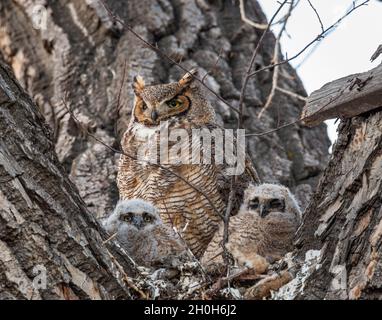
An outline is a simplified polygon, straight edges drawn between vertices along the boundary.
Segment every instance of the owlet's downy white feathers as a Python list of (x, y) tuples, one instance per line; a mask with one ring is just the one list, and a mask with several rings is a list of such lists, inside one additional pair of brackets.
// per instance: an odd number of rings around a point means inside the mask
[(153, 266), (157, 264), (164, 264), (168, 263), (170, 267), (174, 260), (186, 252), (186, 248), (173, 230), (163, 223), (155, 207), (151, 204), (140, 199), (134, 199), (130, 200), (120, 200), (112, 214), (103, 222), (104, 229), (111, 235), (116, 234), (116, 239), (127, 253), (138, 265), (149, 266)]
[[(163, 222), (169, 226), (176, 227), (196, 257), (201, 257), (218, 227), (226, 205), (230, 186), (231, 176), (227, 176), (225, 172), (226, 164), (207, 164), (161, 163), (162, 167), (148, 164), (147, 162), (139, 161), (125, 155), (121, 155), (117, 183), (121, 199), (127, 199), (140, 198), (150, 202), (156, 207)], [(212, 129), (217, 128), (214, 110), (199, 87), (194, 80), (197, 71), (192, 71), (182, 77), (178, 82), (156, 85), (146, 85), (141, 77), (135, 78), (133, 86), (135, 98), (130, 124), (121, 141), (121, 145), (125, 154), (137, 156), (138, 151), (147, 140), (147, 133), (151, 134), (151, 139), (155, 139), (159, 133), (159, 125), (161, 121), (167, 121), (169, 130), (180, 128), (185, 129), (191, 140), (192, 129)], [(256, 182), (257, 176), (247, 157), (245, 172), (238, 176), (233, 210), (233, 214), (237, 213), (243, 198), (244, 190), (250, 182)], [(189, 184), (183, 181), (179, 176), (187, 180)], [(210, 159), (215, 159), (213, 154)]]
[[(301, 221), (301, 212), (298, 204), (288, 188), (280, 185), (270, 184), (262, 184), (257, 186), (250, 185), (245, 192), (244, 201), (239, 212), (236, 216), (231, 217), (229, 224), (229, 239), (226, 245), (227, 251), (230, 253), (238, 267), (242, 267), (253, 268), (257, 273), (261, 273), (265, 272), (269, 264), (281, 258), (292, 249), (292, 244), (293, 238)], [(221, 245), (223, 240), (223, 224), (222, 224), (209, 245), (202, 259), (202, 263), (208, 271), (219, 270), (224, 267), (223, 257), (222, 256), (223, 250)]]

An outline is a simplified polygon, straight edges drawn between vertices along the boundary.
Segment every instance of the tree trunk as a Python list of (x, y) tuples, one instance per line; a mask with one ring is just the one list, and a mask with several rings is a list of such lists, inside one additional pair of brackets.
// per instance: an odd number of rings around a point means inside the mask
[[(314, 197), (305, 213), (303, 225), (299, 233), (298, 243), (299, 247), (298, 256), (307, 263), (310, 257), (315, 256), (312, 272), (306, 276), (304, 290), (296, 295), (299, 299), (382, 299), (382, 141), (382, 113), (380, 108), (371, 112), (343, 122), (340, 126), (338, 140), (334, 148), (333, 155), (324, 173)], [(306, 254), (310, 249), (310, 254)]]
[[(12, 68), (17, 79), (37, 104), (40, 112), (2, 66), (1, 76), (1, 152), (0, 156), (1, 194), (1, 278), (3, 296), (31, 298), (67, 297), (90, 298), (124, 298), (130, 296), (125, 284), (117, 275), (115, 265), (104, 247), (94, 217), (99, 218), (108, 215), (119, 197), (115, 183), (117, 154), (84, 134), (71, 119), (66, 105), (73, 109), (76, 116), (98, 137), (109, 145), (116, 146), (127, 124), (133, 101), (132, 78), (139, 73), (150, 83), (173, 81), (183, 72), (147, 47), (131, 33), (116, 25), (99, 0), (40, 0), (47, 13), (47, 25), (40, 24), (36, 30), (36, 1), (22, 0), (2, 0), (0, 4), (0, 48), (3, 58)], [(242, 22), (237, 1), (175, 0), (107, 0), (107, 5), (145, 39), (182, 63), (184, 67), (198, 66), (203, 72), (212, 71), (205, 83), (230, 103), (237, 107), (243, 76), (253, 51), (262, 32)], [(326, 163), (329, 144), (325, 125), (310, 129), (296, 124), (271, 134), (247, 138), (247, 149), (263, 181), (285, 183), (295, 191), (303, 205), (307, 203), (310, 193)], [(259, 121), (257, 117), (271, 90), (272, 70), (258, 74), (249, 80), (245, 98), (246, 115), (244, 125), (247, 132), (263, 132), (293, 121), (299, 117), (303, 102), (277, 90), (272, 104)], [(301, 95), (307, 95), (294, 70), (286, 63), (280, 67), (280, 87)], [(49, 290), (36, 292), (31, 289), (32, 269), (38, 263), (48, 268)], [(255, 62), (255, 69), (271, 63), (275, 42), (274, 35), (268, 33)], [(228, 127), (236, 126), (236, 114), (221, 101), (210, 95), (221, 123)], [(265, 17), (256, 1), (246, 1), (246, 16), (258, 22), (265, 23)], [(117, 251), (112, 251), (129, 275), (132, 270)], [(120, 107), (118, 103), (121, 84)], [(123, 82), (124, 69), (127, 77)], [(81, 287), (84, 278), (88, 281)]]
[[(10, 70), (0, 60), (0, 240), (0, 298), (35, 299), (63, 298), (68, 299), (85, 298), (90, 299), (130, 297), (129, 291), (118, 271), (117, 263), (123, 265), (126, 271), (133, 274), (129, 263), (125, 262), (119, 253), (105, 247), (101, 235), (104, 235), (92, 214), (88, 212), (85, 205), (78, 195), (78, 191), (66, 174), (55, 153), (49, 128), (28, 95), (23, 90), (15, 80)], [(119, 257), (119, 261), (112, 256)]]

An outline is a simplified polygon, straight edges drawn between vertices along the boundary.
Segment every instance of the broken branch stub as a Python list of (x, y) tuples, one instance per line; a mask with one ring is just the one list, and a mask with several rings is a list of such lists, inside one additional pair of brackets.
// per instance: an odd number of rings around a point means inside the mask
[(351, 75), (328, 83), (318, 90), (314, 91), (309, 97), (307, 103), (304, 107), (302, 112), (301, 119), (304, 124), (308, 126), (314, 126), (319, 124), (328, 119), (337, 118), (351, 118), (366, 112), (379, 108), (382, 104), (382, 65), (381, 65), (367, 72)]

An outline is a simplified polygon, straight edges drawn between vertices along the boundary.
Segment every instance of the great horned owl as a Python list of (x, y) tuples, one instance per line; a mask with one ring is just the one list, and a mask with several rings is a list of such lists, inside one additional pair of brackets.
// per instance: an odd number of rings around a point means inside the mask
[[(261, 273), (267, 269), (269, 263), (279, 259), (292, 249), (292, 243), (293, 237), (301, 221), (301, 212), (298, 203), (287, 187), (274, 184), (262, 184), (257, 186), (251, 185), (246, 189), (243, 203), (238, 214), (230, 218), (228, 233), (229, 237), (226, 246), (227, 250), (232, 256), (237, 264), (242, 267), (254, 268), (256, 272)], [(223, 232), (223, 226), (222, 224), (209, 245), (202, 259), (202, 263), (207, 269), (216, 270), (223, 266), (222, 250)]]
[(109, 217), (104, 220), (103, 225), (106, 231), (111, 235), (116, 234), (116, 239), (136, 263), (140, 265), (147, 266), (163, 263), (171, 263), (171, 260), (184, 253), (186, 249), (182, 242), (172, 229), (163, 223), (155, 207), (151, 204), (140, 199), (133, 199), (129, 200), (120, 200), (113, 212)]
[[(225, 174), (225, 165), (211, 163), (203, 164), (160, 162), (162, 167), (155, 166), (131, 158), (125, 155), (121, 155), (117, 180), (121, 199), (141, 198), (151, 202), (158, 208), (161, 217), (166, 224), (176, 227), (181, 233), (183, 238), (196, 257), (200, 257), (204, 251), (218, 227), (227, 201), (231, 177)], [(125, 154), (136, 156), (138, 152), (147, 141), (147, 135), (154, 141), (159, 134), (161, 121), (167, 121), (169, 131), (176, 129), (185, 129), (190, 141), (193, 129), (207, 129), (212, 130), (217, 128), (214, 110), (193, 78), (197, 71), (190, 71), (177, 82), (166, 84), (146, 86), (141, 77), (135, 78), (133, 86), (135, 94), (135, 101), (129, 126), (122, 138), (121, 145)], [(244, 190), (248, 183), (256, 180), (256, 174), (247, 157), (245, 172), (237, 178), (238, 185), (235, 189), (236, 194), (233, 212), (236, 213), (242, 200)], [(174, 175), (163, 167), (167, 168), (178, 175)], [(184, 177), (190, 185), (178, 177)]]

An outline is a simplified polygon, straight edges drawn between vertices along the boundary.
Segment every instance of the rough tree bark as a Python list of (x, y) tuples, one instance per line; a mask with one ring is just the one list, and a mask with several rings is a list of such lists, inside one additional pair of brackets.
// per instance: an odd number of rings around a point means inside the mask
[[(3, 293), (11, 297), (57, 297), (62, 296), (93, 297), (91, 293), (70, 284), (78, 280), (77, 269), (99, 289), (100, 297), (124, 297), (128, 295), (124, 284), (110, 270), (116, 270), (101, 245), (97, 226), (88, 211), (98, 218), (108, 214), (119, 197), (115, 184), (117, 155), (84, 134), (70, 118), (63, 100), (71, 107), (78, 118), (101, 139), (110, 145), (117, 146), (119, 138), (127, 124), (132, 104), (131, 80), (138, 72), (150, 83), (172, 81), (183, 72), (161, 58), (132, 35), (115, 24), (98, 0), (1, 0), (0, 5), (0, 50), (5, 61), (12, 67), (17, 79), (37, 104), (49, 127), (45, 126), (42, 117), (32, 106), (31, 102), (13, 81), (10, 95), (20, 92), (22, 99), (14, 103), (9, 95), (1, 95), (1, 179), (7, 182), (1, 184), (2, 216), (0, 238), (3, 252), (9, 254), (4, 261), (10, 260), (15, 266), (0, 264), (3, 270), (17, 270), (26, 281), (32, 279), (31, 268), (37, 263), (47, 264), (51, 268), (50, 281), (58, 287), (63, 284), (63, 290), (39, 293), (27, 294), (5, 273), (0, 283), (6, 283)], [(233, 105), (237, 106), (243, 76), (253, 50), (262, 32), (242, 22), (237, 2), (229, 0), (219, 1), (193, 0), (107, 0), (109, 7), (146, 39), (174, 58), (181, 60), (185, 67), (198, 66), (201, 73), (214, 70), (206, 79), (207, 84)], [(304, 206), (309, 195), (326, 163), (329, 144), (325, 125), (309, 129), (297, 124), (271, 134), (248, 138), (247, 149), (264, 181), (286, 183), (298, 194)], [(298, 119), (303, 103), (277, 90), (271, 106), (260, 120), (256, 118), (271, 89), (272, 69), (250, 79), (245, 98), (246, 113), (244, 125), (248, 132), (262, 132)], [(305, 91), (294, 70), (286, 64), (280, 67), (280, 87), (305, 96)], [(271, 63), (275, 42), (275, 37), (269, 32), (255, 62), (255, 69)], [(236, 126), (236, 116), (226, 105), (210, 95), (220, 120), (227, 128)], [(47, 8), (47, 28), (38, 30), (33, 27), (33, 13), (37, 3)], [(246, 1), (246, 16), (264, 24), (265, 17), (256, 1)], [(118, 92), (122, 82), (126, 62), (126, 77), (121, 96), (121, 109), (117, 109)], [(1, 74), (9, 79), (9, 72)], [(85, 209), (80, 197), (87, 203)]]
[[(77, 299), (130, 298), (129, 289), (125, 284), (116, 263), (120, 264), (129, 274), (133, 274), (130, 265), (118, 252), (104, 247), (99, 226), (80, 198), (77, 190), (66, 174), (55, 153), (49, 129), (40, 113), (29, 97), (14, 79), (13, 73), (0, 61), (0, 247), (0, 299), (10, 298), (23, 299), (50, 299), (54, 298)], [(43, 278), (47, 288), (34, 285), (33, 279), (40, 274)]]
[(342, 122), (340, 126), (338, 140), (334, 148), (333, 155), (324, 173), (314, 197), (305, 213), (303, 225), (298, 235), (298, 257), (311, 267), (311, 271), (305, 274), (304, 284), (297, 292), (296, 297), (302, 299), (382, 299), (382, 141), (382, 109), (378, 108), (370, 112)]

